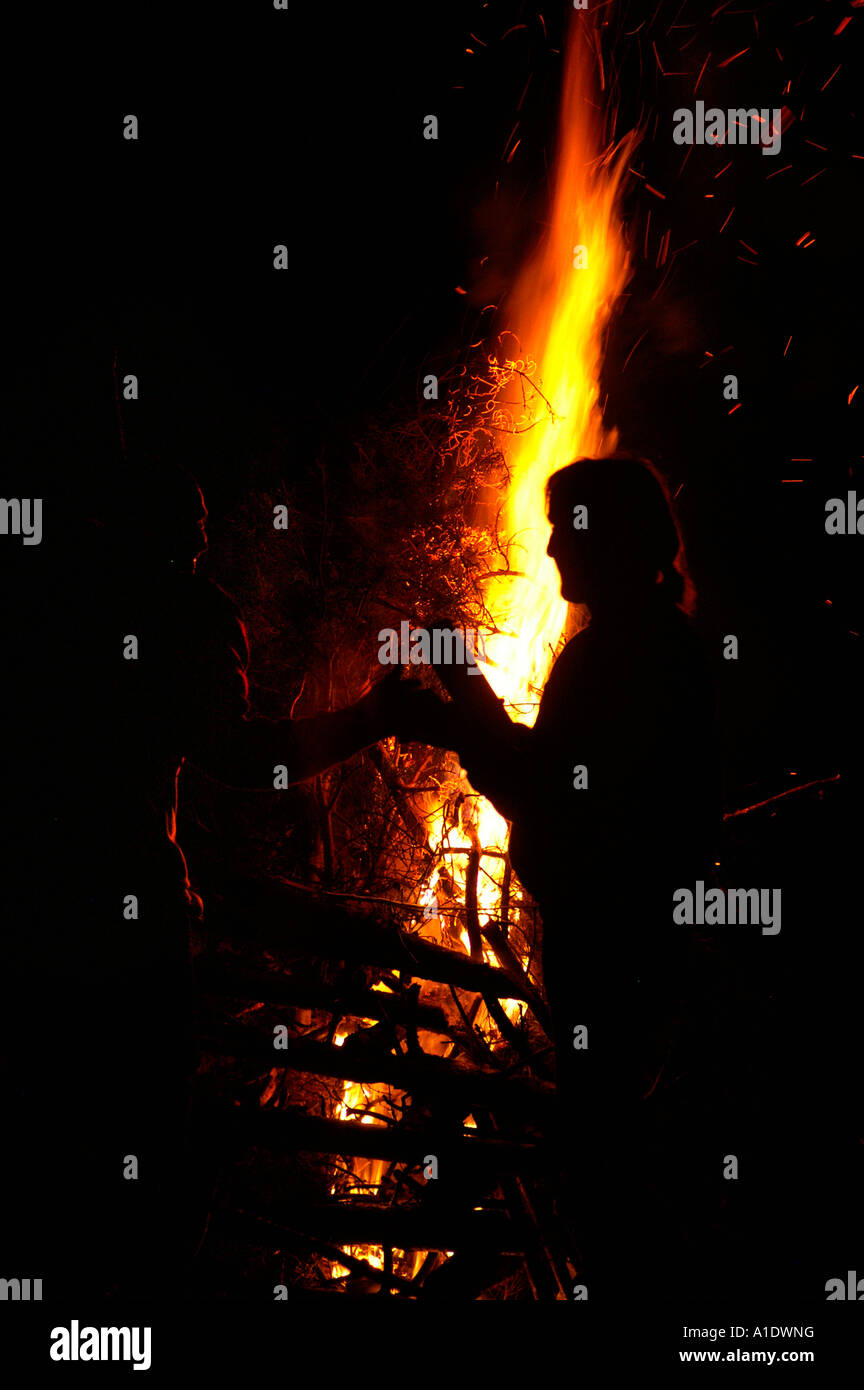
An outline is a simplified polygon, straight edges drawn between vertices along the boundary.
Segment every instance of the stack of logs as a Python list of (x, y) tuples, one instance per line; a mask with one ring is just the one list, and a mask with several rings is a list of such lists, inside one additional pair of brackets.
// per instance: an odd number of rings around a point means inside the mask
[[(204, 1123), (239, 1155), (265, 1154), (276, 1162), (290, 1155), (315, 1155), (321, 1166), (320, 1200), (295, 1193), (289, 1181), (258, 1193), (220, 1213), (220, 1219), (269, 1248), (315, 1265), (329, 1260), (350, 1271), (346, 1279), (319, 1282), (316, 1293), (381, 1293), (410, 1298), (494, 1298), (502, 1283), (523, 1298), (564, 1299), (575, 1274), (567, 1250), (559, 1248), (551, 1183), (554, 1098), (548, 1016), (544, 1000), (522, 969), (499, 925), (481, 928), (501, 967), (445, 948), (360, 911), (348, 911), (334, 897), (270, 883), (246, 884), (236, 902), (224, 901), (212, 937), (220, 943), (195, 962), (204, 1020), (203, 1052), (259, 1076), (282, 1075), (275, 1105), (220, 1099), (208, 1107)], [(381, 1125), (317, 1114), (301, 1101), (310, 1077), (391, 1086), (408, 1098), (397, 1122)], [(401, 1168), (401, 1182), (359, 1199), (337, 1196), (325, 1177), (348, 1158), (376, 1159)], [(489, 1050), (470, 1024), (481, 998), (493, 1019), (506, 1018), (500, 1000), (521, 1000), (533, 1016), (530, 1031), (510, 1025), (507, 1048)], [(339, 1047), (332, 1041), (342, 1021), (376, 1020), (375, 1047)], [(419, 1000), (421, 982), (438, 982), (452, 998), (454, 1010)], [(424, 1252), (412, 1279), (394, 1271), (393, 1249)], [(449, 1038), (454, 1056), (432, 1056), (421, 1046), (420, 1035)], [(342, 1247), (379, 1246), (385, 1253), (381, 1270)], [(434, 1155), (436, 1177), (423, 1170)], [(387, 990), (370, 988), (371, 981), (387, 981)]]

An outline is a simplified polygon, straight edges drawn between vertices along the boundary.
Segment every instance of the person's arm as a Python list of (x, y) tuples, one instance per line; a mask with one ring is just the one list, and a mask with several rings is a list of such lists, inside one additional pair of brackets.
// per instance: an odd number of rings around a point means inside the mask
[(391, 734), (413, 739), (415, 726), (428, 721), (430, 704), (436, 697), (401, 679), (401, 669), (396, 669), (375, 684), (364, 697), (343, 710), (306, 717), (274, 720), (250, 714), (247, 675), (249, 652), (245, 630), (232, 600), (215, 586), (209, 586), (196, 596), (200, 604), (193, 676), (186, 684), (194, 692), (183, 716), (183, 750), (191, 763), (228, 785), (245, 788), (271, 788), (277, 785), (277, 768), (288, 770), (282, 781), (292, 785), (312, 777)]
[(456, 750), (472, 787), (491, 802), (500, 815), (511, 821), (529, 812), (529, 805), (536, 793), (536, 784), (539, 772), (534, 731), (526, 726), (511, 722), (508, 730), (491, 736), (478, 729), (468, 733)]
[(373, 690), (365, 698), (342, 710), (304, 718), (272, 720), (264, 718), (243, 716), (224, 725), (190, 758), (206, 771), (230, 785), (241, 787), (273, 787), (277, 768), (287, 768), (287, 784), (301, 782), (345, 760), (391, 733), (382, 703)]
[(199, 627), (194, 706), (186, 711), (184, 749), (189, 762), (228, 785), (246, 788), (273, 788), (279, 768), (287, 768), (287, 784), (301, 783), (389, 735), (457, 751), (476, 789), (489, 797), (503, 815), (511, 819), (531, 774), (530, 730), (510, 722), (502, 712), (497, 719), (472, 717), (456, 704), (444, 702), (412, 680), (403, 680), (399, 667), (377, 682), (363, 698), (343, 710), (306, 717), (274, 720), (250, 715), (246, 672), (250, 658), (245, 630), (233, 602), (213, 585), (205, 591), (208, 607)]

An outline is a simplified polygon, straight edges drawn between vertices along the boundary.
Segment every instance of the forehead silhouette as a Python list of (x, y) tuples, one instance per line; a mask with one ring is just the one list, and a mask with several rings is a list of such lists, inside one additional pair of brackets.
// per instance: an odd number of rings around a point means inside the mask
[(622, 539), (628, 535), (655, 539), (663, 550), (668, 550), (674, 539), (677, 550), (677, 532), (664, 487), (646, 461), (616, 455), (606, 458), (581, 458), (553, 474), (547, 485), (548, 516), (554, 522), (566, 522), (577, 504), (589, 507), (589, 528), (584, 534), (589, 540), (592, 527), (612, 528)]

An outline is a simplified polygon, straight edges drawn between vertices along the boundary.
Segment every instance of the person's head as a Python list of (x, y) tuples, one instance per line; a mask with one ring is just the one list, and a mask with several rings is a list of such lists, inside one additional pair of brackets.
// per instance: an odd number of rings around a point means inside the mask
[(620, 453), (604, 458), (581, 458), (554, 473), (546, 484), (547, 515), (553, 530), (546, 551), (560, 569), (562, 597), (570, 603), (587, 605), (593, 613), (634, 607), (648, 598), (659, 597), (673, 604), (683, 604), (686, 585), (686, 572), (681, 540), (664, 483), (648, 461)]
[(140, 573), (194, 572), (197, 559), (207, 548), (206, 522), (207, 510), (202, 492), (195, 478), (182, 467), (147, 456), (137, 456), (132, 463), (125, 460), (117, 466), (113, 479), (105, 481), (105, 497), (95, 510), (106, 529), (105, 541), (122, 557), (125, 568), (133, 567)]

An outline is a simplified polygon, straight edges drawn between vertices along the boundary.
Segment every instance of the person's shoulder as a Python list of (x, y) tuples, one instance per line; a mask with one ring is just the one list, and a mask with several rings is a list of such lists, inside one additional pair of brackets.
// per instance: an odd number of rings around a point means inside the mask
[(682, 650), (693, 660), (708, 665), (708, 653), (705, 639), (697, 627), (692, 617), (676, 606), (674, 609), (673, 628), (676, 638)]
[(596, 644), (596, 632), (592, 632), (592, 624), (588, 625), (567, 640), (564, 646), (555, 660), (553, 670), (560, 669), (562, 673), (576, 668), (584, 661), (590, 657), (592, 650)]
[(203, 616), (208, 616), (217, 621), (221, 619), (226, 622), (241, 621), (240, 610), (235, 600), (214, 579), (196, 574), (185, 573), (176, 575), (172, 587), (173, 594), (180, 606), (196, 610)]
[(583, 676), (586, 666), (590, 669), (592, 658), (592, 643), (588, 637), (590, 630), (589, 626), (569, 639), (555, 660), (545, 682), (536, 726), (541, 731), (566, 708), (572, 704), (574, 692), (579, 690), (583, 683)]
[(667, 666), (671, 678), (687, 685), (693, 690), (699, 689), (709, 694), (714, 688), (714, 669), (706, 641), (688, 615), (676, 607), (671, 629), (672, 635)]
[(194, 574), (177, 575), (173, 593), (180, 614), (191, 629), (190, 636), (197, 639), (200, 644), (230, 646), (243, 657), (248, 657), (248, 641), (240, 609), (233, 597), (212, 579)]
[(202, 600), (216, 616), (222, 617), (225, 621), (242, 623), (242, 618), (239, 606), (233, 597), (214, 580), (208, 577), (200, 580)]

